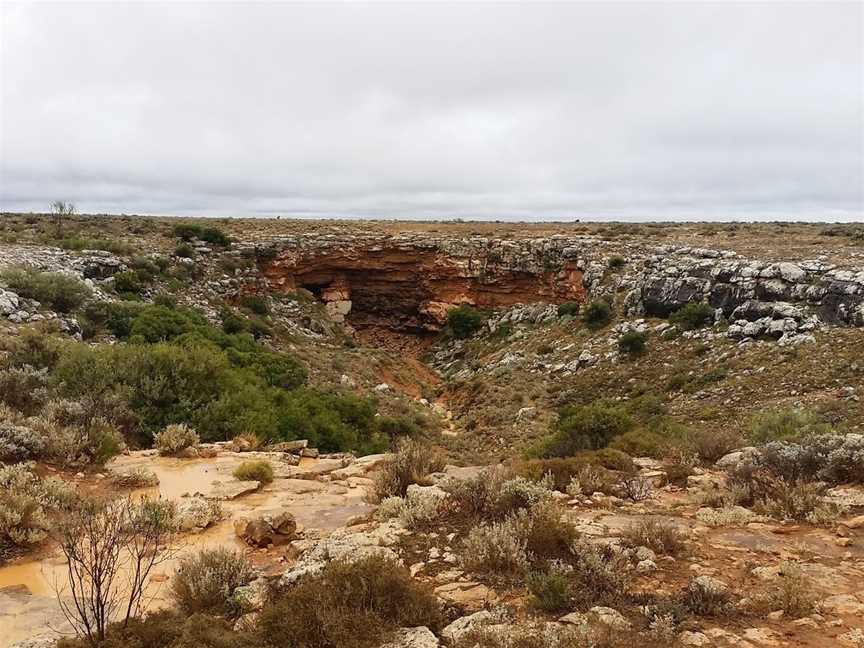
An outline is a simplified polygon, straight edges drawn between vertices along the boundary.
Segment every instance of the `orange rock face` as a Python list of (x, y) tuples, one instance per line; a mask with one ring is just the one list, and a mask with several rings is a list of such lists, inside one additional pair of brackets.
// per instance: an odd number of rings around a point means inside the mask
[(403, 331), (438, 330), (444, 324), (448, 309), (461, 304), (467, 304), (486, 309), (501, 309), (515, 304), (539, 302), (558, 303), (569, 301), (584, 302), (586, 294), (577, 260), (555, 257), (547, 252), (540, 254), (508, 249), (502, 252), (493, 245), (474, 245), (468, 248), (421, 242), (410, 244), (396, 240), (380, 242), (345, 242), (339, 245), (292, 245), (276, 251), (260, 264), (261, 273), (268, 280), (271, 290), (292, 291), (306, 289), (327, 304), (330, 313), (342, 313), (355, 328), (382, 327)]

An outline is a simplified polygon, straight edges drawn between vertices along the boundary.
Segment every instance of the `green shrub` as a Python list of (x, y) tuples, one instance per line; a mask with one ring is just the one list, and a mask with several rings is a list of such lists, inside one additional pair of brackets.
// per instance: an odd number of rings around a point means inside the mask
[(458, 307), (450, 309), (447, 314), (447, 325), (453, 336), (459, 339), (464, 339), (470, 337), (482, 327), (486, 319), (486, 315), (482, 312), (468, 305), (463, 305)]
[(83, 330), (86, 326), (86, 333), (85, 338), (92, 338), (98, 330), (105, 328), (118, 338), (127, 338), (131, 333), (132, 324), (136, 316), (145, 307), (139, 304), (124, 302), (111, 302), (95, 301), (87, 304), (82, 315), (78, 318)]
[(611, 306), (606, 302), (601, 300), (597, 300), (591, 302), (584, 310), (582, 316), (583, 321), (590, 329), (599, 329), (605, 327), (611, 320), (612, 313)]
[(130, 336), (139, 336), (149, 343), (154, 343), (169, 340), (192, 330), (194, 324), (188, 315), (179, 311), (163, 306), (154, 305), (143, 308), (135, 316), (131, 323), (130, 330)]
[(709, 305), (703, 302), (689, 302), (671, 314), (669, 318), (671, 322), (681, 329), (686, 330), (693, 330), (702, 328), (713, 323), (714, 319), (714, 309)]
[(246, 585), (255, 578), (255, 573), (249, 561), (242, 555), (225, 548), (203, 549), (196, 554), (181, 558), (175, 575), (171, 583), (171, 595), (178, 608), (185, 614), (204, 613), (235, 618), (243, 612), (242, 607), (233, 595), (237, 588)]
[(571, 301), (559, 304), (557, 309), (557, 313), (559, 317), (563, 317), (567, 316), (574, 317), (579, 314), (580, 308), (580, 303)]
[(113, 284), (114, 290), (118, 293), (126, 293), (139, 294), (144, 288), (143, 284), (137, 272), (130, 270), (128, 271), (120, 272), (113, 275)]
[(628, 331), (619, 337), (618, 342), (618, 347), (621, 352), (633, 357), (640, 355), (645, 351), (646, 346), (647, 334), (636, 331)]
[(608, 448), (618, 450), (632, 457), (649, 457), (658, 458), (662, 457), (666, 446), (665, 440), (658, 434), (641, 428), (632, 430), (614, 438)]
[(526, 579), (526, 584), (531, 596), (529, 603), (536, 608), (548, 612), (560, 612), (569, 608), (570, 604), (569, 582), (566, 575), (560, 568), (551, 567), (544, 571), (530, 573)]
[(194, 249), (190, 244), (184, 242), (177, 245), (174, 252), (174, 255), (181, 258), (193, 258), (195, 254)]
[(243, 461), (232, 473), (235, 478), (241, 481), (257, 481), (264, 484), (271, 483), (274, 477), (274, 472), (272, 467), (269, 462), (263, 460)]
[(73, 311), (83, 304), (91, 295), (91, 289), (80, 280), (60, 273), (40, 272), (30, 269), (14, 269), (1, 272), (0, 277), (10, 289), (22, 297), (36, 300), (44, 304), (48, 304), (54, 310), (65, 313)]
[(827, 433), (831, 431), (831, 426), (822, 422), (816, 414), (807, 410), (789, 408), (764, 411), (755, 415), (751, 423), (748, 438), (753, 443), (764, 443), (781, 440), (793, 440), (806, 436)]
[(220, 314), (220, 318), (222, 323), (222, 330), (228, 334), (234, 334), (244, 332), (247, 328), (247, 321), (235, 313), (228, 309), (223, 309)]
[(602, 402), (598, 402), (590, 405), (567, 406), (560, 411), (554, 434), (544, 442), (541, 452), (543, 457), (571, 456), (580, 451), (606, 447), (614, 438), (629, 430), (633, 425), (633, 421), (622, 407)]
[(173, 230), (175, 236), (185, 241), (190, 241), (201, 236), (203, 228), (201, 225), (190, 223), (181, 223), (174, 226)]
[(336, 561), (329, 563), (320, 575), (304, 579), (277, 597), (260, 612), (252, 643), (262, 648), (284, 648), (288, 646), (303, 648), (373, 648), (381, 645), (385, 633), (403, 627), (425, 626), (436, 632), (444, 622), (441, 609), (430, 587), (412, 578), (407, 568), (379, 557), (369, 557), (351, 563)]
[(230, 247), (231, 243), (231, 238), (221, 230), (214, 227), (207, 227), (202, 229), (199, 238), (205, 242), (225, 248)]
[(249, 294), (251, 295), (244, 295), (240, 300), (241, 306), (258, 315), (262, 315), (263, 316), (269, 314), (270, 310), (265, 296)]
[(626, 261), (623, 257), (619, 256), (611, 256), (608, 261), (608, 268), (612, 270), (617, 270), (622, 268), (626, 265)]

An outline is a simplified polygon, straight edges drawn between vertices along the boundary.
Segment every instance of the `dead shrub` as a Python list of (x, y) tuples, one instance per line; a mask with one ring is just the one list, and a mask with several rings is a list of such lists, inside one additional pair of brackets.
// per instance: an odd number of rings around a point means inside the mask
[(392, 458), (385, 462), (374, 476), (373, 497), (378, 501), (391, 496), (404, 496), (410, 484), (430, 485), (429, 474), (443, 470), (446, 462), (443, 453), (426, 442), (412, 439), (407, 439), (402, 441)]
[(751, 599), (750, 608), (759, 613), (766, 613), (781, 610), (790, 618), (795, 619), (808, 615), (814, 611), (817, 598), (813, 583), (803, 572), (799, 566), (793, 563), (785, 562), (780, 565), (777, 577), (768, 583), (763, 590), (756, 593)]
[(647, 547), (659, 555), (666, 555), (677, 556), (682, 554), (686, 547), (683, 534), (679, 531), (675, 525), (659, 518), (647, 518), (631, 525), (624, 531), (621, 537), (624, 544), (634, 548), (642, 546)]
[(683, 597), (683, 603), (693, 614), (704, 616), (720, 616), (729, 612), (732, 607), (732, 594), (724, 583), (708, 576), (700, 576), (692, 579), (685, 590)]
[(282, 648), (289, 646), (308, 648), (364, 648), (380, 645), (382, 637), (387, 631), (402, 627), (426, 626), (434, 631), (442, 625), (442, 613), (436, 598), (429, 587), (413, 579), (406, 568), (380, 557), (374, 556), (351, 563), (337, 561), (329, 564), (320, 575), (306, 579), (282, 593), (263, 608), (258, 619), (252, 644), (264, 648)]

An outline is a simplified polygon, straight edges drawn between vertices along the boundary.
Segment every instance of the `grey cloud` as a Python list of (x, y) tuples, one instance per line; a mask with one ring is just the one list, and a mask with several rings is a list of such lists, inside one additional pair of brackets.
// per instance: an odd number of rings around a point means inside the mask
[(221, 3), (3, 4), (0, 53), (0, 210), (42, 210), (54, 198), (68, 199), (90, 212), (439, 218), (803, 219), (861, 220), (864, 207), (864, 7), (858, 3), (717, 3), (331, 4)]

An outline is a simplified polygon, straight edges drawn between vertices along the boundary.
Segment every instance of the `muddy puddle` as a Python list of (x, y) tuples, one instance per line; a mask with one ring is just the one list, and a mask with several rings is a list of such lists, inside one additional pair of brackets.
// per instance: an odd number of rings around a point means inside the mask
[[(265, 512), (286, 510), (292, 513), (300, 525), (312, 533), (317, 529), (324, 533), (344, 525), (352, 517), (369, 510), (364, 489), (293, 477), (317, 466), (317, 460), (305, 458), (297, 468), (273, 462), (277, 477), (274, 482), (254, 492), (221, 502), (225, 518), (201, 532), (183, 534), (172, 548), (173, 558), (158, 566), (147, 593), (149, 609), (157, 609), (168, 604), (169, 582), (182, 555), (202, 548), (222, 546), (253, 554), (257, 565), (268, 558), (252, 551), (234, 535), (233, 520), (244, 516), (259, 515)], [(58, 549), (44, 547), (38, 558), (23, 558), (0, 567), (0, 648), (4, 648), (22, 639), (69, 630), (56, 599), (56, 589), (66, 584), (66, 565)], [(232, 453), (224, 453), (209, 459), (173, 459), (146, 453), (135, 453), (116, 459), (109, 467), (113, 471), (126, 472), (142, 466), (159, 477), (159, 487), (132, 490), (133, 495), (179, 500), (199, 493), (205, 497), (217, 495), (220, 488), (233, 482), (232, 472), (246, 457)]]

